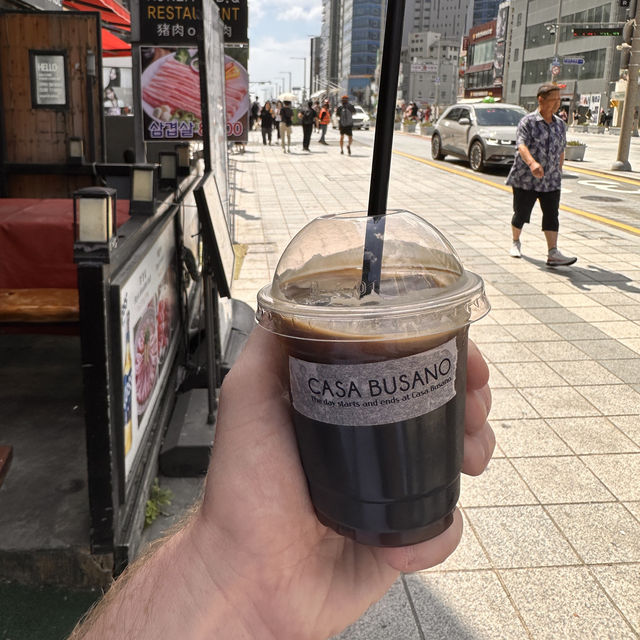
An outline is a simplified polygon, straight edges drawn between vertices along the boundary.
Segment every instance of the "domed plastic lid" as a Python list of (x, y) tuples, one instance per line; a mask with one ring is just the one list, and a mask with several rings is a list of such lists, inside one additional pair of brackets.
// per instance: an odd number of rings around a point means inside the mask
[(368, 340), (397, 338), (454, 331), (484, 316), (489, 310), (482, 279), (475, 274), (465, 270), (453, 247), (436, 228), (417, 215), (406, 211), (389, 211), (385, 219), (379, 291), (363, 295), (363, 258), (367, 224), (371, 219), (363, 212), (322, 216), (309, 223), (291, 240), (278, 263), (272, 284), (265, 287), (258, 294), (257, 320), (264, 327), (277, 334), (292, 337), (334, 340)]

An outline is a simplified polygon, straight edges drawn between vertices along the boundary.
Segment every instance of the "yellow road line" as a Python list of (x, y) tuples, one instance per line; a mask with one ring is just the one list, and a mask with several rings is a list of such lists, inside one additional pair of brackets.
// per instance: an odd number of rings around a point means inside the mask
[(640, 180), (621, 176), (619, 177), (608, 173), (589, 170), (581, 168), (577, 168), (572, 165), (565, 164), (564, 167), (565, 171), (579, 173), (607, 179), (617, 182), (631, 184), (636, 186), (640, 186)]
[[(401, 151), (393, 150), (394, 154), (422, 163), (440, 170), (455, 174), (474, 181), (479, 182), (500, 190), (510, 193), (512, 192), (511, 186), (503, 185), (459, 169), (431, 161)], [(607, 225), (640, 235), (640, 228), (635, 227), (627, 224), (569, 206), (561, 205), (560, 210), (600, 222)], [(626, 180), (621, 178), (621, 181)]]

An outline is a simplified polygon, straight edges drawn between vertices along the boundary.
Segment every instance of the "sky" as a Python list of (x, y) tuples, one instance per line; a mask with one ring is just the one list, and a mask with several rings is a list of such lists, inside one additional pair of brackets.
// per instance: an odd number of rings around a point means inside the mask
[[(274, 82), (273, 86), (266, 85), (250, 84), (252, 101), (257, 94), (262, 104), (269, 93), (275, 94), (281, 92), (283, 80), (285, 92), (289, 90), (289, 74), (280, 72), (291, 72), (291, 86), (303, 87), (304, 62), (295, 58), (307, 57), (307, 94), (309, 89), (310, 37), (320, 35), (322, 0), (249, 0), (249, 70), (250, 82)], [(279, 83), (280, 88), (276, 90), (275, 83)]]

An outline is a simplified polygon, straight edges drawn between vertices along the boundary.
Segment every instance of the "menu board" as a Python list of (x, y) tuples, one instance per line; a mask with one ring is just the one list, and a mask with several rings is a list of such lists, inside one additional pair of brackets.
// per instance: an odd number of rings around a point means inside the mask
[(194, 140), (203, 138), (201, 89), (200, 78), (200, 63), (197, 47), (152, 47), (142, 46), (140, 50), (142, 63), (141, 88), (145, 141), (172, 140)]
[(145, 436), (151, 414), (165, 383), (178, 342), (178, 303), (176, 273), (176, 248), (174, 227), (171, 222), (165, 228), (123, 283), (119, 285), (121, 327), (122, 423), (124, 431), (125, 480), (129, 474)]
[(63, 108), (67, 106), (67, 84), (66, 61), (66, 52), (54, 51), (36, 51), (30, 50), (30, 57), (32, 105), (35, 109), (39, 107), (52, 108)]

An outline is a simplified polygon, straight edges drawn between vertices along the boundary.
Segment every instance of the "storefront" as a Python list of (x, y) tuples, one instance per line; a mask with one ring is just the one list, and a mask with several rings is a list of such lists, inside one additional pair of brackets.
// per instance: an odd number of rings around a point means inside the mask
[[(500, 100), (502, 96), (502, 66), (498, 69), (495, 64), (497, 51), (496, 28), (496, 20), (477, 26), (469, 30), (469, 42), (467, 54), (467, 64), (464, 77), (464, 99), (478, 99), (489, 97)], [(501, 41), (502, 53), (502, 65), (504, 61), (504, 43)]]

